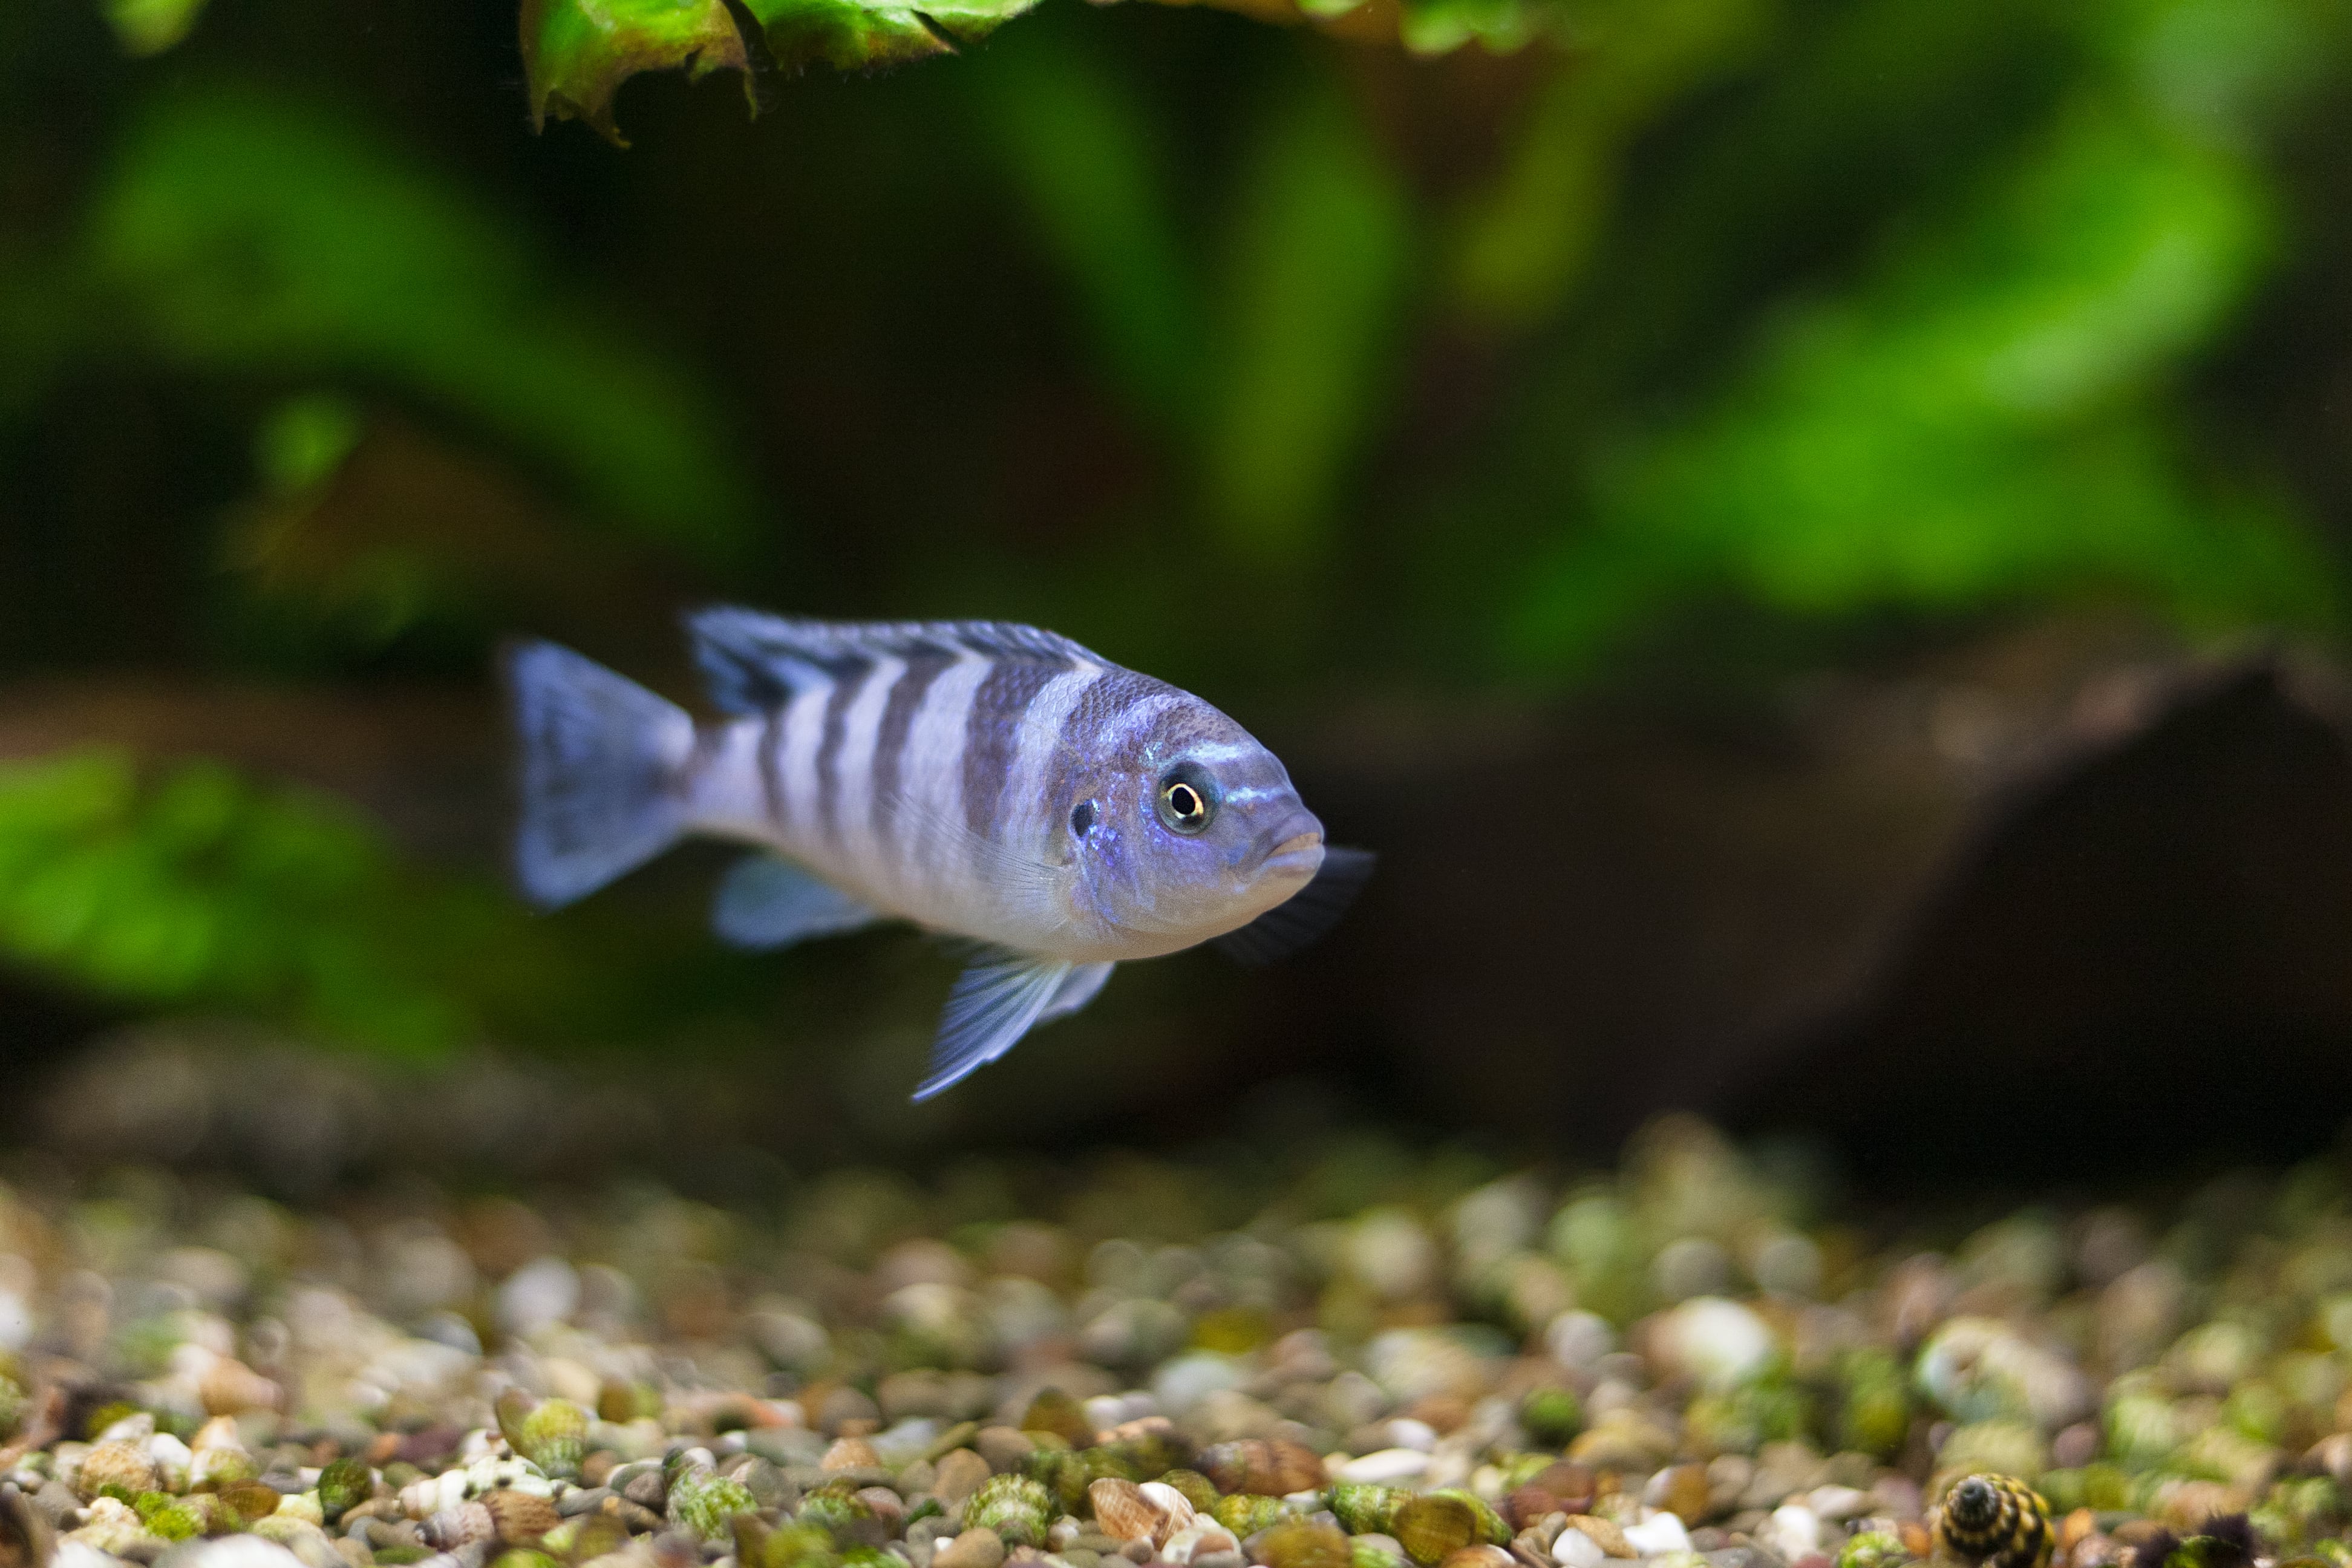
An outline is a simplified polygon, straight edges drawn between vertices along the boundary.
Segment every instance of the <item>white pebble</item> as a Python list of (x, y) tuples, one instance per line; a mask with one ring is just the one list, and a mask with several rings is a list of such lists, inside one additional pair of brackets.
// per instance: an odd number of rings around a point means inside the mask
[(1723, 1389), (1738, 1386), (1762, 1370), (1774, 1353), (1775, 1342), (1769, 1326), (1751, 1309), (1724, 1298), (1701, 1296), (1684, 1301), (1668, 1312), (1662, 1337), (1668, 1360), (1711, 1388)]
[(1546, 1328), (1544, 1338), (1547, 1352), (1555, 1361), (1570, 1368), (1588, 1367), (1616, 1349), (1616, 1335), (1610, 1324), (1597, 1314), (1587, 1310), (1568, 1310), (1556, 1315)]
[(1438, 1433), (1425, 1422), (1407, 1417), (1398, 1417), (1388, 1422), (1385, 1428), (1391, 1447), (1412, 1449), (1423, 1453), (1433, 1452), (1437, 1444)]
[(175, 1493), (185, 1492), (189, 1488), (194, 1455), (183, 1441), (170, 1433), (157, 1433), (147, 1439), (146, 1447), (151, 1462), (154, 1464), (164, 1485), (163, 1489)]
[(577, 1308), (583, 1292), (578, 1274), (566, 1260), (552, 1257), (542, 1257), (524, 1265), (499, 1286), (497, 1298), (497, 1312), (500, 1324), (510, 1335), (528, 1335), (568, 1319)]
[[(173, 1553), (181, 1568), (300, 1568), (300, 1560), (287, 1548), (251, 1534), (236, 1534), (192, 1542)], [(61, 1552), (58, 1562), (64, 1561)]]
[(1570, 1528), (1562, 1531), (1551, 1544), (1550, 1554), (1561, 1568), (1601, 1568), (1609, 1560), (1601, 1546), (1580, 1530)]
[(1803, 1503), (1822, 1520), (1840, 1523), (1856, 1518), (1874, 1508), (1875, 1501), (1872, 1493), (1850, 1487), (1825, 1485), (1815, 1489), (1803, 1499)]
[(1811, 1510), (1801, 1505), (1790, 1503), (1777, 1508), (1757, 1533), (1759, 1542), (1789, 1563), (1819, 1551), (1821, 1542), (1821, 1520)]
[(1342, 1256), (1350, 1271), (1377, 1295), (1387, 1300), (1402, 1300), (1427, 1292), (1436, 1282), (1440, 1261), (1435, 1244), (1411, 1214), (1396, 1207), (1370, 1209), (1359, 1218), (1348, 1235)]
[(1643, 1557), (1657, 1556), (1671, 1552), (1685, 1552), (1691, 1550), (1690, 1537), (1683, 1521), (1673, 1511), (1658, 1510), (1637, 1523), (1622, 1527), (1622, 1531), (1628, 1545)]
[(1248, 1379), (1248, 1371), (1233, 1357), (1212, 1351), (1198, 1351), (1179, 1356), (1162, 1365), (1154, 1375), (1151, 1393), (1160, 1409), (1178, 1415), (1189, 1412), (1213, 1393), (1239, 1389)]
[(1338, 1471), (1336, 1479), (1343, 1481), (1391, 1484), (1420, 1477), (1428, 1469), (1430, 1454), (1414, 1448), (1392, 1447), (1373, 1452), (1350, 1460)]

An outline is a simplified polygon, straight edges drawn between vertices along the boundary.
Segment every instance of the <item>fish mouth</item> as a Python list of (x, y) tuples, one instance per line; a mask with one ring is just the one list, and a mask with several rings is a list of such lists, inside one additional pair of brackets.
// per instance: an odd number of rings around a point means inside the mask
[(1262, 868), (1267, 872), (1311, 875), (1319, 866), (1323, 851), (1323, 835), (1319, 827), (1295, 834), (1277, 844), (1267, 855)]

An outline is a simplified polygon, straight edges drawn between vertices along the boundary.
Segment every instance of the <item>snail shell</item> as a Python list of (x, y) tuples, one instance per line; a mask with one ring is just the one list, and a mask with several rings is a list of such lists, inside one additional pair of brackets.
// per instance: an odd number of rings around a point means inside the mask
[(2011, 1477), (1985, 1473), (1967, 1476), (1949, 1488), (1939, 1509), (1936, 1531), (1937, 1542), (1956, 1557), (1990, 1568), (2048, 1568), (2054, 1543), (2046, 1504), (2028, 1485)]

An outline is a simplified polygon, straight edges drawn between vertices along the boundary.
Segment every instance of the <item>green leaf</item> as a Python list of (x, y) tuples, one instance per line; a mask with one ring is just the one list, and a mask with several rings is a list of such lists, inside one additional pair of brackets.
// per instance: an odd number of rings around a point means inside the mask
[(617, 145), (625, 145), (613, 117), (613, 100), (623, 81), (646, 70), (685, 68), (695, 81), (717, 69), (748, 70), (743, 42), (722, 0), (522, 0), (520, 32), (534, 128), (542, 128), (547, 117), (583, 119)]
[(1210, 509), (1236, 552), (1262, 562), (1297, 563), (1322, 545), (1337, 487), (1386, 403), (1409, 263), (1409, 209), (1398, 181), (1346, 102), (1328, 90), (1307, 94), (1282, 110), (1244, 174), (1225, 288), (1231, 325), (1210, 412), (1206, 479)]
[(845, 71), (905, 63), (951, 52), (984, 38), (1002, 24), (1032, 10), (1038, 0), (942, 0), (919, 5), (862, 0), (747, 0), (747, 8), (761, 26), (767, 45), (779, 64), (792, 70), (820, 62)]
[(1490, 326), (1523, 331), (1550, 315), (1570, 290), (1615, 210), (1619, 173), (1633, 140), (1669, 104), (1751, 59), (1767, 34), (1768, 8), (1762, 0), (1654, 0), (1632, 7), (1614, 0), (1584, 16), (1592, 45), (1573, 65), (1564, 64), (1538, 95), (1500, 176), (1465, 206), (1454, 261), (1454, 289), (1467, 315)]
[(1790, 615), (1830, 616), (1882, 606), (1945, 612), (2011, 599), (2121, 589), (2195, 626), (2273, 617), (2312, 626), (2333, 616), (2332, 576), (2307, 531), (2260, 489), (2201, 471), (2152, 405), (2170, 368), (2215, 332), (2260, 273), (2271, 252), (2271, 204), (2248, 164), (2180, 140), (2112, 101), (2080, 100), (2043, 142), (1942, 231), (1902, 249), (1854, 296), (1790, 313), (1719, 405), (1686, 425), (1631, 442), (1596, 465), (1592, 517), (1557, 549), (1521, 601), (1521, 648), (1544, 662), (1580, 663), (1660, 605), (1728, 588)]
[(126, 52), (137, 56), (151, 56), (170, 49), (188, 36), (204, 7), (205, 0), (104, 0), (104, 14)]
[[(85, 337), (126, 342), (190, 370), (396, 389), (422, 408), (457, 416), (558, 480), (556, 492), (621, 531), (722, 566), (747, 534), (750, 489), (724, 440), (725, 412), (646, 342), (617, 328), (610, 308), (565, 286), (518, 240), (511, 224), (329, 110), (244, 89), (177, 94), (154, 104), (123, 145), (69, 268)], [(332, 407), (320, 406), (285, 432), (275, 479), (330, 459), (338, 437)]]
[(1097, 59), (1068, 45), (1055, 46), (1047, 37), (999, 51), (975, 68), (984, 128), (997, 138), (1046, 245), (1077, 289), (1100, 356), (1132, 405), (1166, 426), (1187, 430), (1198, 424), (1205, 331), (1201, 283), (1184, 246), (1167, 174), (1154, 152), (1170, 137), (1169, 127), (1149, 112), (1141, 95), (1113, 78)]

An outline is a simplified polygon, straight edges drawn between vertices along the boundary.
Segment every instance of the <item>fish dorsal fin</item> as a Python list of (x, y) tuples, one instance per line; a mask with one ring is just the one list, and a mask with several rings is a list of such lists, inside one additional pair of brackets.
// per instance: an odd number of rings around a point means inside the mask
[(1001, 952), (975, 963), (962, 973), (950, 991), (935, 1044), (932, 1070), (912, 1095), (918, 1102), (932, 1098), (1012, 1048), (1047, 1012), (1078, 967), (1063, 962)]
[(740, 860), (722, 877), (714, 900), (711, 922), (718, 936), (732, 945), (749, 949), (776, 949), (810, 938), (854, 931), (886, 917), (795, 865), (773, 855), (757, 854)]
[(1339, 921), (1371, 873), (1376, 858), (1371, 851), (1328, 847), (1316, 878), (1289, 899), (1244, 926), (1212, 940), (1213, 946), (1239, 962), (1255, 965), (1273, 963), (1318, 940)]
[(990, 621), (854, 623), (779, 616), (723, 605), (697, 612), (687, 619), (695, 656), (715, 705), (730, 713), (761, 712), (774, 707), (794, 692), (836, 681), (883, 658), (906, 660), (975, 657), (1003, 662), (1034, 662), (1062, 666), (1090, 664), (1110, 668), (1109, 662), (1061, 635), (1024, 625)]

